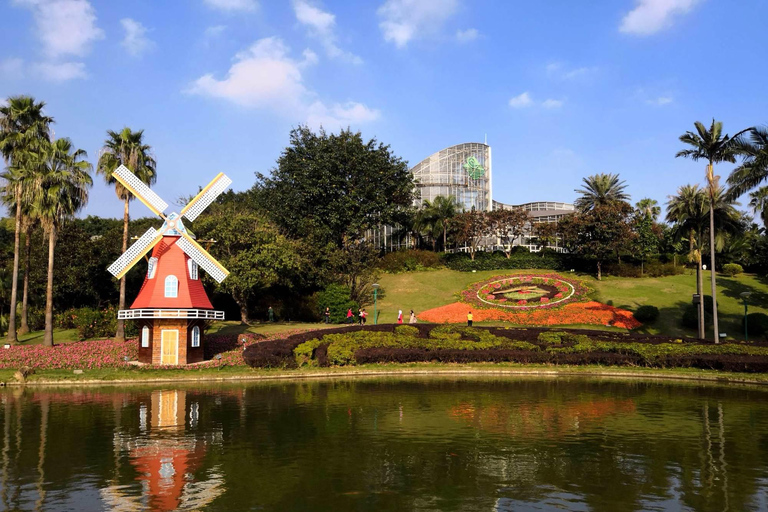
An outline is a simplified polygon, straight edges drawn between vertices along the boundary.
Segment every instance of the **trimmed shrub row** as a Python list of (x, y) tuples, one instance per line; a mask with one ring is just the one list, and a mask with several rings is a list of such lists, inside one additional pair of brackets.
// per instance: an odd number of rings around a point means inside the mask
[(245, 362), (254, 367), (283, 367), (347, 365), (378, 363), (406, 363), (435, 361), (449, 363), (490, 362), (504, 362), (577, 365), (590, 364), (659, 367), (689, 367), (744, 372), (768, 372), (768, 343), (711, 345), (690, 339), (676, 339), (660, 336), (647, 336), (601, 331), (487, 328), (421, 324), (414, 326), (357, 326), (296, 334), (285, 339), (260, 342), (249, 347), (244, 353)]

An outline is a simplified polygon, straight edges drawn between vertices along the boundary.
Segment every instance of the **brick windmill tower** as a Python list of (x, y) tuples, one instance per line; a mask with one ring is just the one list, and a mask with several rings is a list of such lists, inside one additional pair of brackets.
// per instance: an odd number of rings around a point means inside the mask
[(191, 222), (231, 184), (231, 180), (221, 172), (194, 198), (178, 214), (174, 212), (167, 216), (163, 213), (169, 206), (123, 165), (112, 174), (118, 181), (164, 221), (160, 230), (150, 228), (107, 269), (119, 280), (152, 249), (147, 271), (140, 293), (128, 310), (118, 310), (118, 319), (136, 320), (140, 329), (139, 344), (139, 361), (144, 363), (176, 365), (202, 361), (204, 352), (204, 321), (224, 319), (224, 311), (215, 311), (200, 281), (199, 268), (203, 269), (219, 283), (229, 274), (186, 230), (181, 220), (182, 215)]

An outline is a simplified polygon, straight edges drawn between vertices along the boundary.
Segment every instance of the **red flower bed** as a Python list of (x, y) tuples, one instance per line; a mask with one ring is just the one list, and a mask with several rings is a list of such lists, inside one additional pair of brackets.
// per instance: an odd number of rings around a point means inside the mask
[(464, 323), (469, 309), (473, 310), (473, 320), (477, 322), (486, 321), (500, 321), (529, 326), (544, 326), (582, 324), (614, 326), (627, 329), (633, 329), (643, 325), (634, 318), (633, 314), (629, 311), (596, 302), (571, 303), (559, 309), (552, 310), (543, 307), (534, 309), (511, 310), (493, 309), (473, 309), (465, 303), (456, 302), (448, 305), (424, 311), (417, 316), (420, 320), (437, 323)]

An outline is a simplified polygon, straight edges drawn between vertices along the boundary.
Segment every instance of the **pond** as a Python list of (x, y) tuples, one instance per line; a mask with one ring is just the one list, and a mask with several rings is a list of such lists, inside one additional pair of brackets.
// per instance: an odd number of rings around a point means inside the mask
[(0, 414), (0, 508), (6, 510), (206, 510), (343, 511), (382, 510), (615, 511), (648, 510), (743, 511), (768, 509), (768, 411), (766, 391), (755, 387), (588, 379), (460, 378), (374, 378), (155, 388), (4, 389)]

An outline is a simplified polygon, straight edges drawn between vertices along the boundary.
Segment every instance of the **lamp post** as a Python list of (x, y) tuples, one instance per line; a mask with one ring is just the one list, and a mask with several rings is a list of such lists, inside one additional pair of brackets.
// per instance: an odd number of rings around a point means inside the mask
[(747, 323), (748, 305), (747, 299), (751, 296), (751, 292), (741, 292), (739, 296), (743, 299), (744, 307), (744, 324), (745, 342), (748, 341), (748, 327)]
[(377, 295), (378, 289), (380, 285), (376, 283), (375, 283), (373, 284), (372, 284), (374, 299), (374, 325), (377, 325)]

